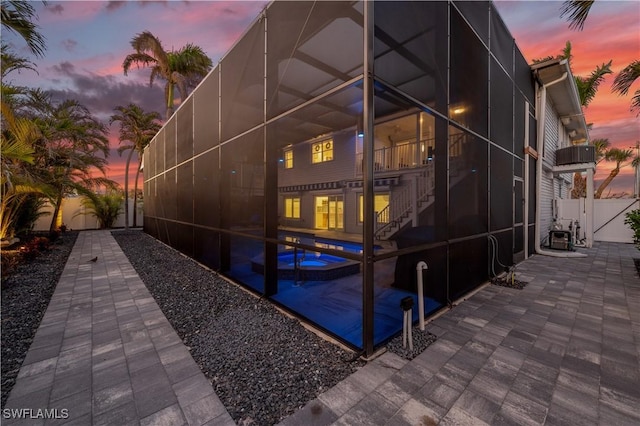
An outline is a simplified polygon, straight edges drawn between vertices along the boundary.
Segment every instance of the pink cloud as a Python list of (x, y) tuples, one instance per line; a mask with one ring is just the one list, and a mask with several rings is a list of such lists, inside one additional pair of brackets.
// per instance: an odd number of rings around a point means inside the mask
[(90, 20), (96, 17), (104, 8), (104, 2), (98, 2), (88, 1), (71, 3), (62, 1), (52, 1), (47, 3), (43, 10), (39, 14), (39, 22), (41, 26), (44, 26), (57, 23)]

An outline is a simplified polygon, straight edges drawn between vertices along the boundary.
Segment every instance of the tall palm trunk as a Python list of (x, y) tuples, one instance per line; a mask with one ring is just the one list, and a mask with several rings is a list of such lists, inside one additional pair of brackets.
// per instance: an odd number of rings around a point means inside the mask
[(134, 185), (133, 212), (133, 227), (137, 227), (137, 194), (138, 184), (140, 172), (140, 168), (142, 164), (142, 158), (140, 158), (138, 164), (138, 166), (136, 172)]
[(56, 226), (57, 218), (59, 214), (63, 200), (63, 191), (61, 187), (57, 196), (56, 201), (54, 208), (52, 220), (50, 226), (49, 232), (53, 233), (56, 229)]
[(612, 170), (611, 171), (609, 175), (600, 185), (597, 190), (593, 198), (600, 199), (604, 190), (619, 173), (620, 171), (620, 167), (617, 167)]
[(169, 81), (167, 84), (167, 89), (166, 94), (167, 92), (166, 116), (166, 120), (170, 119), (173, 113), (173, 83), (172, 85)]
[(130, 162), (134, 151), (133, 147), (129, 152), (126, 162), (124, 186), (125, 197), (124, 198), (124, 203), (125, 225), (125, 230), (129, 230), (129, 213), (128, 192), (128, 188), (129, 172)]

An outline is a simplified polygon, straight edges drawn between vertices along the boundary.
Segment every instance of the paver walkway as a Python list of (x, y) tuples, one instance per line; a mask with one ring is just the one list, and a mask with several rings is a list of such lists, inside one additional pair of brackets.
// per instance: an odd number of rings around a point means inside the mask
[(640, 425), (640, 282), (632, 260), (640, 254), (632, 244), (597, 243), (587, 258), (569, 259), (535, 256), (520, 265), (521, 279), (530, 283), (522, 290), (488, 285), (428, 325), (428, 329), (439, 339), (411, 362), (387, 352), (311, 402), (303, 409), (283, 421), (283, 425), (430, 425), (439, 423), (445, 425)]
[[(439, 339), (411, 362), (386, 352), (284, 420), (283, 425), (464, 425), (640, 425), (640, 282), (632, 260), (640, 254), (631, 244), (597, 243), (584, 259), (569, 259), (535, 256), (519, 265), (520, 279), (530, 282), (523, 291), (488, 285), (427, 325), (429, 330)], [(117, 244), (108, 231), (81, 232), (6, 405), (7, 409), (46, 409), (64, 419), (19, 421), (2, 418), (3, 424), (90, 424), (123, 425), (235, 424)], [(97, 263), (87, 261), (97, 255)]]
[[(5, 409), (30, 409), (34, 411), (19, 411), (29, 419), (7, 419), (4, 410), (2, 424), (152, 425), (207, 424), (235, 424), (214, 392), (212, 386), (200, 370), (114, 239), (108, 231), (83, 231), (79, 235), (50, 303), (21, 368)], [(59, 418), (45, 420), (45, 415)], [(97, 262), (89, 261), (97, 255)]]

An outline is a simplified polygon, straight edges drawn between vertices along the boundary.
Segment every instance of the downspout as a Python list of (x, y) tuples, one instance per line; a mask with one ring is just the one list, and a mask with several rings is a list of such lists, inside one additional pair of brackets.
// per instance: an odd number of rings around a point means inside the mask
[(549, 256), (565, 258), (576, 257), (587, 257), (587, 254), (572, 252), (557, 252), (545, 250), (541, 248), (540, 234), (539, 230), (541, 214), (540, 192), (542, 179), (544, 151), (545, 130), (546, 108), (546, 98), (547, 88), (565, 80), (569, 74), (565, 71), (562, 76), (555, 80), (542, 85), (539, 94), (538, 100), (540, 103), (538, 111), (539, 115), (537, 123), (537, 142), (536, 147), (538, 154), (536, 180), (536, 203), (534, 240), (536, 253)]

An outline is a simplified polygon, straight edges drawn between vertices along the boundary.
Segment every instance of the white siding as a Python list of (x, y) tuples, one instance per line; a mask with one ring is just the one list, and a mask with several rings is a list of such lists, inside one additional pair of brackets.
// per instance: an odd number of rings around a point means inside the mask
[(553, 177), (550, 171), (555, 162), (555, 152), (558, 146), (558, 120), (556, 111), (548, 98), (547, 100), (546, 111), (543, 167), (543, 174), (541, 178), (540, 197), (540, 218), (539, 229), (542, 245), (545, 245), (553, 219), (553, 201), (558, 191), (556, 181)]
[(548, 98), (547, 100), (546, 110), (545, 131), (544, 156), (544, 161), (543, 165), (548, 169), (555, 165), (556, 155), (556, 151), (558, 147), (559, 138), (558, 129), (559, 122), (556, 111)]

